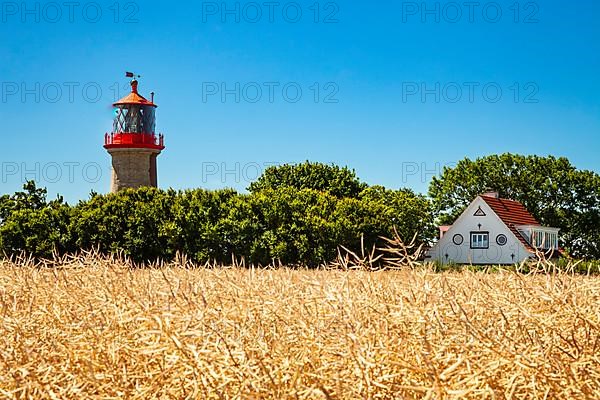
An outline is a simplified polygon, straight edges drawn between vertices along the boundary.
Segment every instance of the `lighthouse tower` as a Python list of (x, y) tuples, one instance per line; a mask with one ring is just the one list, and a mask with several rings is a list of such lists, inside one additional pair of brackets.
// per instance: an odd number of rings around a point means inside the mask
[(112, 157), (111, 192), (115, 193), (126, 188), (138, 188), (144, 186), (157, 187), (157, 157), (164, 148), (164, 139), (162, 134), (157, 136), (155, 132), (155, 111), (157, 107), (153, 101), (154, 93), (149, 101), (138, 93), (138, 82), (132, 73), (127, 73), (127, 77), (132, 77), (130, 94), (113, 104), (115, 111), (115, 115), (112, 132), (106, 134), (104, 147)]

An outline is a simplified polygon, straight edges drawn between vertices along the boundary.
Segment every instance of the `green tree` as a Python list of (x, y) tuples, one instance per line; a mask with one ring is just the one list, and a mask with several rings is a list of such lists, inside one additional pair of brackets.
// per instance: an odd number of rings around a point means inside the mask
[(159, 258), (168, 259), (174, 255), (174, 249), (172, 245), (174, 232), (172, 211), (176, 196), (176, 192), (172, 190), (164, 191), (154, 188), (144, 187), (136, 190), (130, 189), (114, 194), (93, 196), (87, 201), (81, 202), (74, 208), (69, 230), (78, 248), (87, 249), (96, 247), (105, 252), (115, 252), (122, 251), (137, 261), (147, 261)]
[[(408, 190), (387, 190), (382, 187), (368, 187), (360, 182), (349, 169), (330, 166), (305, 164), (298, 174), (289, 171), (299, 185), (278, 184), (258, 189), (247, 195), (241, 195), (232, 190), (209, 191), (200, 189), (180, 192), (151, 188), (129, 189), (116, 194), (102, 195), (92, 193), (89, 199), (71, 207), (58, 200), (47, 203), (45, 189), (38, 189), (33, 182), (26, 185), (26, 191), (0, 197), (0, 246), (7, 253), (25, 252), (35, 256), (50, 256), (55, 251), (61, 253), (83, 249), (97, 248), (104, 253), (121, 252), (140, 262), (172, 258), (179, 251), (197, 262), (215, 261), (228, 264), (232, 256), (243, 257), (250, 263), (266, 265), (276, 260), (288, 265), (316, 266), (335, 259), (339, 244), (358, 253), (363, 243), (367, 247), (377, 244), (381, 236), (392, 236), (395, 227), (405, 240), (410, 240), (416, 231), (420, 234), (419, 240), (426, 241), (431, 223), (430, 206), (427, 199)], [(301, 188), (304, 184), (318, 188)], [(308, 180), (300, 179), (307, 172)]]
[(435, 229), (433, 211), (430, 201), (425, 196), (416, 194), (410, 189), (391, 190), (380, 186), (374, 186), (366, 189), (360, 194), (360, 199), (370, 205), (370, 208), (378, 209), (379, 220), (378, 225), (384, 227), (384, 231), (387, 237), (392, 237), (394, 227), (402, 239), (408, 243), (416, 234), (416, 238), (419, 243), (427, 243), (431, 241), (435, 235)]
[(389, 190), (377, 185), (367, 189), (362, 192), (359, 199), (344, 198), (339, 201), (335, 213), (335, 221), (338, 228), (338, 243), (348, 249), (359, 254), (363, 245), (366, 250), (371, 250), (372, 246), (380, 247), (383, 243), (382, 237), (393, 238), (396, 230), (402, 240), (409, 243), (416, 234), (417, 243), (427, 243), (431, 240), (434, 227), (430, 204), (424, 196), (418, 195), (409, 190)]
[(314, 266), (333, 259), (338, 244), (333, 217), (338, 199), (330, 194), (311, 189), (304, 189), (298, 190), (291, 187), (282, 187), (278, 189), (266, 189), (248, 196), (251, 225), (255, 227), (256, 234), (250, 246), (250, 253), (251, 261), (264, 264), (277, 260), (285, 264), (294, 265), (300, 264)]
[(572, 194), (575, 201), (564, 211), (563, 230), (563, 235), (564, 241), (573, 256), (579, 258), (589, 258), (600, 259), (600, 175), (590, 171), (578, 171), (573, 178), (573, 189)]
[(299, 164), (286, 164), (279, 166), (274, 166), (267, 168), (257, 181), (250, 184), (249, 189), (252, 193), (267, 189), (275, 189), (283, 187), (291, 187), (298, 190), (305, 189), (311, 189), (328, 193), (339, 198), (348, 197), (357, 197), (363, 189), (368, 186), (364, 183), (360, 182), (354, 171), (347, 168), (319, 163), (313, 163), (307, 162)]
[[(0, 223), (8, 218), (12, 212), (22, 210), (38, 210), (44, 208), (48, 205), (47, 198), (47, 190), (44, 188), (37, 188), (35, 181), (27, 181), (23, 187), (23, 191), (14, 193), (13, 195), (6, 195), (0, 196)], [(62, 198), (58, 197), (56, 201), (62, 203)]]
[(594, 224), (598, 222), (599, 214), (599, 195), (600, 187), (598, 175), (594, 172), (577, 170), (566, 158), (515, 155), (510, 153), (479, 158), (473, 161), (467, 158), (460, 161), (454, 168), (445, 168), (441, 176), (433, 178), (428, 190), (441, 224), (452, 223), (476, 196), (490, 189), (498, 191), (501, 197), (520, 201), (543, 225), (561, 228), (561, 242), (572, 255), (579, 257), (600, 257), (597, 229)]
[(245, 255), (242, 249), (237, 247), (241, 244), (238, 239), (240, 229), (243, 229), (243, 223), (238, 224), (232, 223), (228, 220), (232, 209), (235, 205), (239, 195), (234, 191), (230, 189), (213, 191), (198, 189), (177, 193), (172, 212), (173, 218), (171, 222), (172, 247), (177, 250), (187, 255), (197, 262), (215, 261), (223, 263), (230, 261), (233, 254)]
[(51, 257), (54, 252), (61, 253), (73, 250), (68, 229), (71, 208), (59, 197), (55, 200), (48, 202), (46, 189), (38, 188), (34, 181), (29, 181), (23, 187), (24, 191), (18, 192), (11, 196), (7, 195), (0, 196), (0, 249), (7, 254), (18, 254), (23, 252), (36, 257)]

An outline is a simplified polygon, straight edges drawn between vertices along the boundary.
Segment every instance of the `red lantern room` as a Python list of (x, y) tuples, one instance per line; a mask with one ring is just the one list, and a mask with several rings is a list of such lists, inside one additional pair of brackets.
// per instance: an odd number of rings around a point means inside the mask
[(115, 115), (112, 132), (105, 136), (105, 149), (118, 148), (145, 148), (161, 150), (165, 149), (163, 134), (157, 136), (155, 132), (155, 112), (157, 105), (153, 101), (149, 101), (138, 93), (138, 81), (134, 78), (131, 82), (131, 93), (125, 97), (113, 104), (115, 108)]
[(131, 82), (131, 93), (122, 99), (114, 103), (115, 113), (112, 132), (105, 135), (104, 147), (112, 157), (112, 167), (111, 192), (117, 192), (124, 189), (148, 186), (157, 187), (157, 157), (165, 147), (162, 133), (157, 136), (155, 130), (155, 112), (157, 107), (153, 101), (154, 93), (150, 102), (138, 93), (138, 82), (133, 73), (127, 73), (127, 77), (134, 78)]

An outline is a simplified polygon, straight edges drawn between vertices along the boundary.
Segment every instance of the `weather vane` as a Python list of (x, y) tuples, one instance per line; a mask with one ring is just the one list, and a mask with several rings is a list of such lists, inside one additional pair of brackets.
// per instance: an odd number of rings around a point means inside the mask
[(129, 78), (141, 78), (141, 75), (136, 75), (135, 73), (131, 72), (126, 72), (126, 77)]

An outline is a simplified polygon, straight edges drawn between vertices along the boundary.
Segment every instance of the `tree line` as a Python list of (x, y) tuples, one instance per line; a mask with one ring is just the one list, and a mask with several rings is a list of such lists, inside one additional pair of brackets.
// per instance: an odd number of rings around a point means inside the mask
[(35, 182), (26, 182), (23, 191), (0, 197), (0, 251), (9, 256), (24, 253), (38, 258), (96, 248), (103, 252), (121, 252), (140, 262), (171, 259), (179, 252), (194, 261), (228, 263), (233, 256), (242, 257), (249, 263), (265, 265), (275, 262), (291, 265), (315, 266), (334, 260), (341, 246), (357, 253), (381, 244), (381, 237), (392, 237), (395, 231), (407, 242), (415, 236), (418, 243), (430, 244), (436, 235), (436, 224), (452, 222), (477, 195), (489, 189), (498, 190), (501, 196), (521, 201), (542, 224), (561, 228), (561, 244), (573, 257), (600, 259), (600, 176), (594, 172), (575, 169), (566, 158), (543, 157), (502, 154), (472, 160), (465, 159), (432, 180), (427, 196), (405, 189), (394, 190), (365, 184), (347, 167), (306, 162), (301, 164), (269, 167), (248, 189), (249, 193), (239, 193), (230, 189), (211, 191), (200, 189), (180, 191), (145, 188), (104, 195), (92, 193), (89, 199), (70, 206), (60, 198), (48, 201), (46, 189), (36, 187)]

